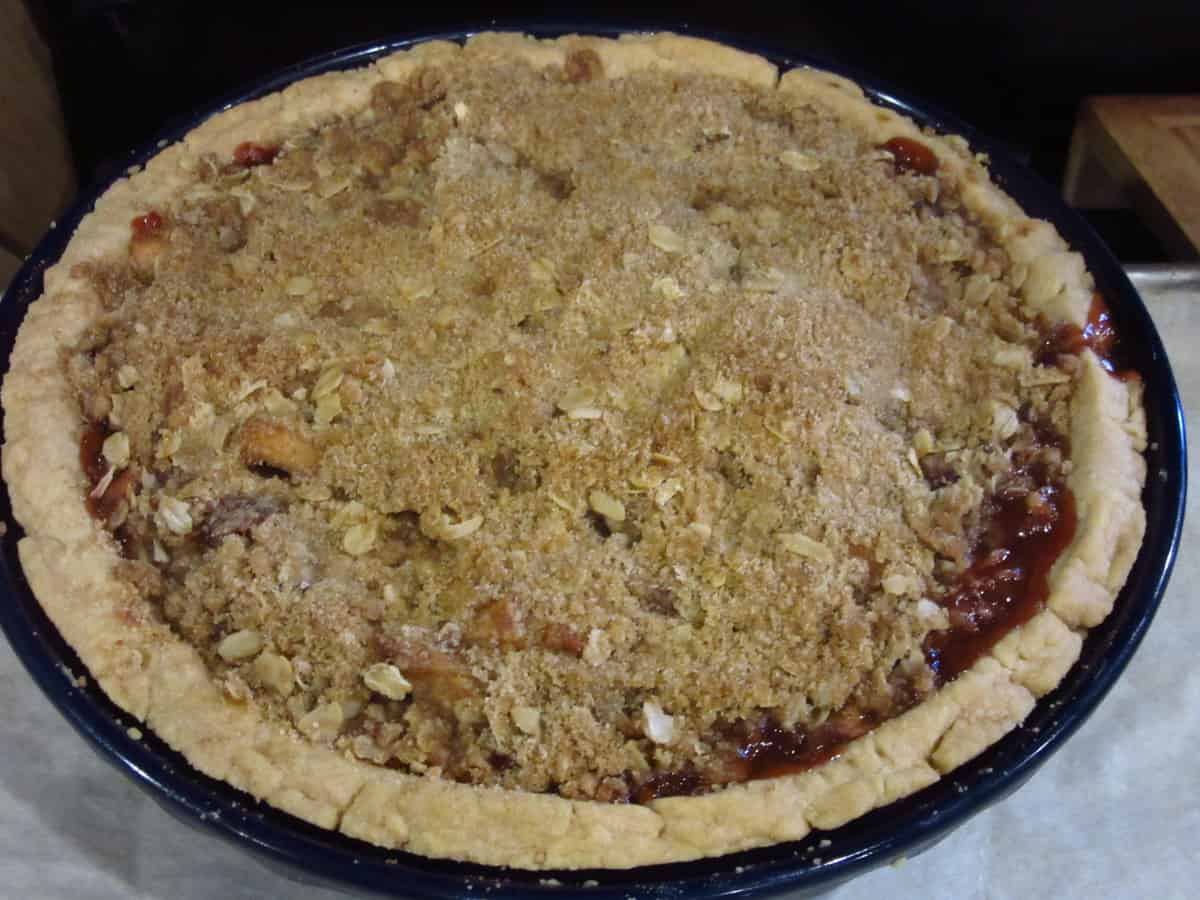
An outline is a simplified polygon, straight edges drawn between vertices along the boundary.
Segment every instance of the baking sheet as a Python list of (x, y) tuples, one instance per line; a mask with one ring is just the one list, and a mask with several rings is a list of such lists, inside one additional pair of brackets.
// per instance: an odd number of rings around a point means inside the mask
[[(1200, 618), (1193, 598), (1200, 585), (1200, 522), (1195, 489), (1189, 501), (1183, 542), (1169, 590), (1142, 647), (1099, 710), (1017, 794), (977, 816), (926, 854), (868, 874), (830, 893), (837, 900), (907, 897), (991, 900), (1053, 896), (1057, 898), (1152, 897), (1161, 900), (1196, 896), (1200, 867)], [(31, 681), (5, 642), (0, 645), (0, 896), (110, 900), (117, 898), (298, 898), (302, 900), (343, 897), (340, 893), (283, 880), (244, 852), (197, 833), (174, 820), (105, 763), (70, 728)], [(1138, 278), (1175, 370), (1193, 436), (1200, 434), (1200, 338), (1200, 288), (1195, 279), (1159, 279), (1157, 284)], [(1189, 453), (1190, 471), (1199, 472), (1195, 443)]]

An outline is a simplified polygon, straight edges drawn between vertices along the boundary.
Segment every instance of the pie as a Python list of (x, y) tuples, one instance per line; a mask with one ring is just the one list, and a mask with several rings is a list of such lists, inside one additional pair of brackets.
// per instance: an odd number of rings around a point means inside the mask
[(1139, 376), (1122, 368), (1116, 334), (1080, 256), (999, 190), (964, 140), (923, 130), (835, 74), (789, 70), (723, 45), (668, 34), (546, 40), (485, 33), (458, 45), (430, 41), (357, 70), (323, 75), (218, 114), (108, 190), (84, 220), (24, 321), (4, 384), (4, 475), (22, 528), (21, 563), (40, 602), (110, 698), (205, 772), (295, 816), (363, 840), (424, 855), (530, 868), (627, 867), (729, 853), (835, 827), (929, 785), (1012, 730), (1076, 661), (1084, 633), (1107, 616), (1142, 541), (1145, 428)]

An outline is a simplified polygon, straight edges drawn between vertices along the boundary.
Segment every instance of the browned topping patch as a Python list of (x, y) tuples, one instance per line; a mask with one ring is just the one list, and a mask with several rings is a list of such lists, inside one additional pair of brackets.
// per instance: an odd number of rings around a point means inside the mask
[(592, 81), (603, 77), (603, 64), (598, 54), (593, 49), (581, 49), (570, 52), (567, 56), (564, 67), (564, 73), (567, 80), (572, 83)]

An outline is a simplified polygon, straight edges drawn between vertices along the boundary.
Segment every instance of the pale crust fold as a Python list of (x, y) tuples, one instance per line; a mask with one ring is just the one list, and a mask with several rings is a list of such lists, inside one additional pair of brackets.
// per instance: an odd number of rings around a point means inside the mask
[(594, 49), (610, 79), (643, 69), (719, 74), (778, 91), (801, 102), (821, 104), (882, 142), (898, 135), (918, 138), (936, 153), (941, 168), (960, 184), (964, 203), (1030, 273), (1022, 289), (1025, 302), (1051, 320), (1084, 324), (1093, 288), (1082, 262), (1047, 223), (1030, 220), (997, 188), (960, 138), (928, 135), (903, 117), (872, 105), (855, 84), (827, 73), (800, 69), (782, 75), (764, 59), (701, 40), (665, 35), (535, 40), (511, 34), (484, 34), (465, 44), (429, 43), (355, 71), (324, 75), (214, 116), (139, 172), (113, 185), (82, 223), (21, 328), (2, 394), (8, 424), (2, 464), (16, 516), (26, 530), (19, 551), (29, 583), (59, 629), (112, 700), (183, 753), (197, 768), (300, 818), (376, 844), (427, 855), (526, 868), (626, 867), (698, 858), (804, 837), (810, 830), (832, 828), (931, 784), (996, 741), (1029, 715), (1037, 698), (1056, 686), (1080, 653), (1083, 630), (1104, 620), (1134, 561), (1143, 534), (1144, 426), (1139, 382), (1113, 379), (1088, 351), (1071, 408), (1072, 489), (1079, 523), (1073, 542), (1052, 570), (1047, 608), (929, 700), (861, 737), (833, 762), (801, 774), (737, 785), (710, 794), (619, 806), (462, 785), (383, 770), (313, 745), (262, 721), (252, 704), (236, 705), (212, 682), (198, 654), (162, 625), (125, 616), (129, 589), (112, 573), (118, 558), (110, 536), (90, 518), (81, 501), (87, 485), (79, 460), (80, 419), (58, 357), (100, 313), (86, 281), (70, 274), (77, 263), (125, 252), (131, 218), (180, 189), (203, 153), (229, 154), (243, 141), (267, 141), (365, 106), (377, 81), (402, 79), (423, 63), (457, 55), (525, 60), (537, 67), (561, 66), (572, 49)]

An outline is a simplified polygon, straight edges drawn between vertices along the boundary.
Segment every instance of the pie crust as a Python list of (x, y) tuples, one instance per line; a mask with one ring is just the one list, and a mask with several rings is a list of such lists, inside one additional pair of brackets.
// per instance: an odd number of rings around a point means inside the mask
[(58, 264), (45, 273), (45, 294), (28, 309), (2, 389), (7, 428), (2, 464), (15, 515), (26, 531), (18, 547), (27, 579), (48, 614), (110, 698), (205, 772), (304, 820), (378, 845), (430, 856), (533, 869), (622, 868), (714, 856), (803, 837), (814, 829), (830, 829), (920, 790), (994, 743), (1029, 715), (1037, 699), (1055, 687), (1078, 657), (1084, 633), (1106, 618), (1134, 560), (1143, 535), (1144, 423), (1138, 379), (1114, 379), (1091, 350), (1083, 351), (1071, 405), (1069, 486), (1078, 518), (1073, 539), (1050, 571), (1047, 607), (923, 702), (856, 739), (831, 761), (807, 771), (732, 785), (703, 795), (663, 797), (642, 805), (605, 803), (450, 782), (381, 768), (304, 739), (260, 715), (253, 703), (234, 703), (214, 681), (199, 654), (154, 616), (129, 616), (130, 586), (114, 573), (121, 560), (110, 534), (90, 516), (82, 500), (87, 487), (79, 452), (82, 422), (60, 358), (101, 315), (94, 289), (76, 273), (78, 264), (126, 255), (131, 221), (190, 185), (196, 162), (209, 153), (228, 159), (244, 142), (270, 143), (365, 107), (380, 80), (403, 81), (422, 66), (465, 54), (481, 61), (522, 59), (538, 69), (565, 66), (572, 51), (593, 50), (608, 80), (647, 69), (726, 76), (829, 111), (880, 145), (898, 136), (918, 140), (936, 155), (939, 172), (957, 182), (961, 202), (1017, 262), (1028, 266), (1021, 299), (1049, 322), (1085, 325), (1093, 297), (1092, 279), (1050, 224), (1030, 219), (997, 187), (961, 138), (924, 133), (904, 117), (870, 103), (855, 83), (812, 68), (780, 73), (764, 59), (715, 43), (667, 34), (627, 35), (615, 40), (573, 36), (547, 42), (513, 34), (481, 34), (460, 45), (428, 42), (356, 70), (305, 79), (276, 94), (220, 112), (106, 192), (81, 224)]

